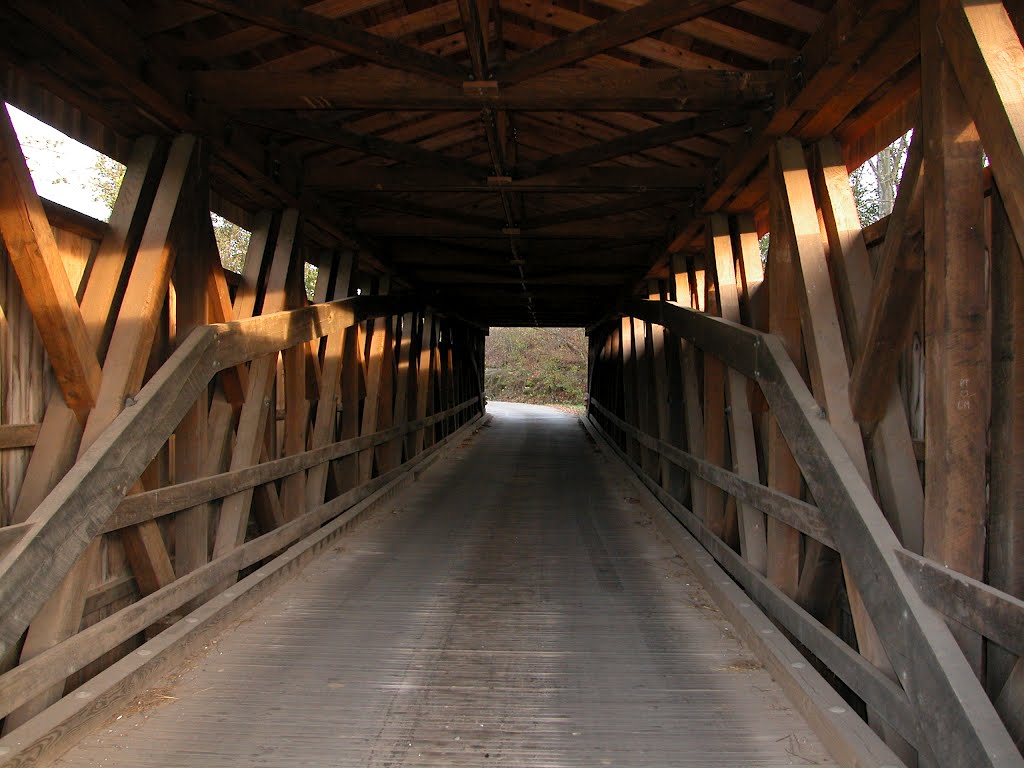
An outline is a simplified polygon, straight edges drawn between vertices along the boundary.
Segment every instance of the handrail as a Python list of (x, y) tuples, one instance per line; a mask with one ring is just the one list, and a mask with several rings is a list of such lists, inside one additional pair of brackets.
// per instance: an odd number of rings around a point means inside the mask
[(238, 470), (225, 472), (125, 497), (111, 515), (101, 530), (106, 533), (178, 512), (244, 490), (265, 484), (323, 463), (341, 458), (383, 444), (414, 431), (431, 426), (472, 406), (480, 400), (478, 395), (444, 411), (370, 434), (336, 442), (300, 453), (265, 462)]
[(759, 605), (762, 609), (823, 663), (906, 740), (919, 750), (927, 747), (926, 743), (920, 734), (906, 694), (898, 684), (891, 680), (773, 584), (719, 537), (694, 513), (651, 479), (636, 462), (620, 448), (597, 421), (592, 418), (590, 425), (668, 510)]
[[(247, 542), (148, 595), (12, 669), (0, 676), (0, 718), (4, 716), (58, 682), (79, 670), (160, 619), (203, 594), (232, 574), (261, 561), (306, 536), (425, 460), (447, 442), (447, 437), (423, 451), (404, 464), (326, 502), (299, 517)], [(480, 400), (475, 397), (430, 418), (440, 419), (461, 411)], [(375, 437), (391, 431), (387, 430), (366, 437)], [(479, 415), (463, 426), (474, 424)]]
[(29, 517), (32, 528), (0, 561), (0, 658), (12, 650), (27, 627), (102, 527), (106, 520), (217, 373), (228, 368), (337, 332), (370, 318), (402, 314), (410, 308), (410, 301), (395, 297), (359, 296), (309, 307), (197, 328), (190, 334), (84, 454)]
[(1020, 754), (943, 619), (924, 601), (905, 571), (897, 553), (900, 544), (873, 497), (787, 353), (780, 338), (695, 311), (673, 302), (631, 299), (622, 303), (622, 314), (665, 327), (750, 378), (757, 381), (845, 560), (846, 566), (860, 592), (894, 670), (909, 699), (921, 731), (939, 760), (950, 765), (1024, 765)]
[(618, 428), (626, 432), (643, 446), (656, 451), (672, 463), (714, 484), (736, 498), (747, 503), (832, 548), (836, 547), (821, 511), (815, 506), (774, 489), (748, 480), (735, 473), (699, 458), (681, 449), (644, 432), (615, 415), (591, 396), (588, 403)]
[[(927, 603), (940, 612), (995, 642), (1016, 655), (1024, 655), (1024, 600), (923, 557), (901, 546), (896, 551), (905, 571)], [(670, 462), (715, 484), (729, 494), (754, 506), (761, 511), (832, 548), (836, 548), (824, 516), (818, 507), (763, 485), (755, 483), (734, 473), (698, 458), (687, 452), (642, 431), (617, 416), (591, 396), (588, 403), (601, 415), (645, 446), (657, 451)]]

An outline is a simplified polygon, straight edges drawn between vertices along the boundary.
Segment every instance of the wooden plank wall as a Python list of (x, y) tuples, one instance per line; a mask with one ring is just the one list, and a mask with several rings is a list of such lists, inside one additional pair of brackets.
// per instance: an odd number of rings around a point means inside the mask
[[(0, 714), (7, 734), (237, 578), (246, 548), (266, 551), (266, 537), (279, 542), (258, 561), (366, 497), (427, 448), (482, 412), (482, 330), (396, 295), (394, 314), (371, 314), (365, 322), (219, 372), (179, 422), (167, 423), (167, 440), (104, 527), (17, 642), (6, 647), (0, 667)], [(4, 195), (52, 224), (52, 240), (69, 292), (49, 294), (45, 310), (87, 329), (101, 374), (95, 408), (72, 412), (55, 384), (47, 348), (31, 304), (24, 295), (26, 269), (15, 269), (8, 247), (30, 260), (48, 248), (26, 248), (26, 231), (3, 228), (0, 257), (0, 556), (33, 534), (39, 509), (88, 443), (109, 444), (107, 425), (175, 361), (193, 330), (215, 323), (263, 317), (271, 323), (275, 311), (310, 307), (303, 288), (303, 262), (319, 263), (315, 302), (344, 300), (361, 284), (384, 294), (388, 278), (365, 270), (357, 253), (307, 248), (303, 220), (295, 210), (270, 210), (257, 215), (242, 275), (228, 278), (221, 265), (209, 218), (208, 156), (200, 140), (184, 135), (169, 145), (144, 137), (138, 141), (109, 225), (40, 201), (30, 182), (5, 186)], [(28, 179), (20, 149), (9, 130), (3, 153), (11, 178)], [(258, 326), (285, 339), (292, 330), (283, 323)], [(251, 483), (243, 475), (263, 471), (266, 478)], [(213, 492), (195, 488), (196, 482), (212, 483)], [(216, 535), (228, 523), (230, 542)], [(254, 336), (255, 349), (269, 339)]]
[[(809, 143), (782, 136), (769, 151), (767, 204), (758, 210), (712, 213), (705, 221), (705, 251), (673, 256), (669, 298), (679, 305), (776, 334), (817, 405), (818, 415), (839, 439), (851, 469), (865, 482), (897, 539), (901, 558), (916, 558), (913, 573), (951, 574), (971, 586), (955, 606), (920, 583), (917, 589), (942, 613), (963, 654), (965, 699), (988, 700), (958, 738), (989, 738), (1001, 745), (976, 764), (1018, 764), (1020, 754), (1000, 750), (1012, 741), (1024, 746), (1024, 663), (993, 619), (992, 606), (999, 604), (1015, 632), (1024, 629), (1022, 446), (1024, 407), (1020, 375), (1024, 267), (1020, 238), (1024, 223), (1016, 171), (1024, 160), (1024, 116), (1019, 107), (1020, 74), (1008, 62), (1024, 63), (1024, 51), (1003, 5), (944, 2), (922, 3), (922, 66), (926, 87), (919, 110), (900, 112), (915, 134), (893, 214), (866, 229), (860, 225), (844, 158), (861, 154), (831, 138)], [(666, 432), (629, 401), (667, 388), (637, 364), (633, 330), (645, 324), (627, 314), (591, 331), (590, 415), (652, 486), (663, 482), (660, 458), (689, 473), (687, 487), (670, 495), (709, 532), (743, 558), (743, 580), (765, 572), (777, 604), (807, 611), (794, 620), (786, 608), (768, 612), (799, 639), (824, 629), (851, 645), (874, 670), (868, 677), (904, 695), (890, 659), (895, 646), (884, 615), (868, 609), (847, 553), (837, 552), (838, 534), (825, 542), (806, 527), (807, 519), (782, 513), (777, 502), (754, 503), (761, 488), (814, 509), (817, 503), (778, 423), (785, 416), (766, 408), (758, 390), (744, 387), (745, 376), (690, 340), (668, 333), (666, 345), (681, 351), (666, 386), (684, 401), (673, 409), (687, 429)], [(910, 711), (918, 723), (908, 730), (857, 673), (837, 667), (822, 644), (807, 641), (805, 653), (835, 671), (842, 692), (907, 764), (958, 765), (941, 734), (927, 734), (928, 713)], [(742, 241), (770, 233), (764, 289), (740, 313), (744, 270), (760, 261), (742, 262)], [(982, 146), (997, 147), (990, 170), (982, 166)], [(764, 533), (756, 528), (760, 511), (767, 512), (767, 559)]]

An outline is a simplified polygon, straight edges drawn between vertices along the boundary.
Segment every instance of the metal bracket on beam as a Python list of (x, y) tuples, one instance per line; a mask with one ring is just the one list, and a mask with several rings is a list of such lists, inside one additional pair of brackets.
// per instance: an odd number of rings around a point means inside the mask
[(499, 93), (499, 85), (498, 81), (492, 80), (465, 80), (462, 85), (464, 93), (468, 95), (476, 95), (491, 98), (496, 98)]

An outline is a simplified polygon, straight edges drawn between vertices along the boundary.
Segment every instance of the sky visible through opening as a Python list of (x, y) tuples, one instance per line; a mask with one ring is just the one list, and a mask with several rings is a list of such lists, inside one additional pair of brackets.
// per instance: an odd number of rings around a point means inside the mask
[(108, 221), (110, 211), (103, 202), (96, 199), (91, 181), (96, 175), (95, 165), (101, 154), (12, 106), (7, 105), (11, 120), (20, 141), (37, 190), (40, 196), (103, 221)]

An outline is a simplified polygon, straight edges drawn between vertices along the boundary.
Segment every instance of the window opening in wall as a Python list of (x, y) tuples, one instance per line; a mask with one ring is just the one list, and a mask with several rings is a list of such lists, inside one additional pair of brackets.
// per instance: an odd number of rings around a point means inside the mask
[(314, 294), (319, 271), (317, 266), (308, 262), (304, 262), (304, 284), (307, 297), (311, 302), (314, 298)]
[(125, 172), (125, 166), (8, 104), (7, 109), (24, 154), (38, 194), (42, 197), (102, 221), (108, 220)]
[(913, 133), (909, 131), (876, 155), (866, 161), (850, 174), (850, 182), (862, 226), (867, 226), (889, 215), (892, 211)]

